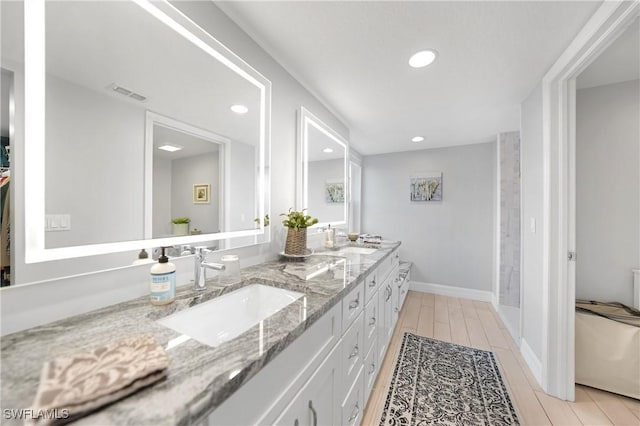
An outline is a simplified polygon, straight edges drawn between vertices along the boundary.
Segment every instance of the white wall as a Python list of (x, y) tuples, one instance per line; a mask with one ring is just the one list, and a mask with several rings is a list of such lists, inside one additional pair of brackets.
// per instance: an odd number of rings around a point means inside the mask
[(313, 161), (308, 163), (308, 207), (308, 214), (319, 219), (321, 223), (342, 221), (346, 220), (344, 208), (344, 203), (327, 203), (326, 198), (326, 181), (346, 183), (344, 179), (344, 159), (335, 159), (333, 160)]
[(640, 267), (640, 170), (639, 166), (640, 150), (640, 80), (577, 90), (576, 137), (576, 218), (577, 222), (576, 249), (578, 256), (576, 266), (576, 298), (606, 302), (614, 301), (633, 306), (633, 277), (630, 269)]
[[(521, 146), (522, 154), (521, 172), (523, 223), (522, 245), (523, 249), (522, 256), (523, 280), (521, 288), (523, 292), (522, 301), (522, 338), (538, 359), (542, 358), (543, 344), (542, 340), (543, 308), (542, 279), (542, 225), (543, 198), (542, 163), (542, 87), (540, 83), (529, 95), (521, 105)], [(535, 232), (532, 228), (532, 221), (535, 221)]]
[[(212, 152), (189, 157), (173, 160), (171, 189), (172, 201), (171, 214), (172, 218), (179, 217), (190, 217), (190, 231), (196, 228), (206, 233), (220, 232), (221, 226), (219, 219), (219, 197), (220, 193), (219, 180), (219, 152)], [(210, 203), (206, 204), (193, 204), (193, 184), (211, 184)], [(251, 198), (247, 198), (244, 202), (250, 203)]]
[[(138, 105), (120, 100), (111, 95), (100, 93), (49, 75), (46, 86), (46, 132), (47, 136), (45, 174), (46, 185), (45, 214), (71, 214), (71, 231), (46, 232), (45, 240), (47, 248), (142, 239), (144, 228), (143, 206), (144, 174), (143, 162), (144, 154), (145, 109), (142, 104)], [(64, 166), (73, 163), (73, 168)]]
[[(275, 218), (280, 213), (295, 205), (296, 113), (301, 105), (308, 107), (316, 115), (347, 139), (349, 135), (348, 128), (303, 87), (211, 2), (191, 2), (181, 1), (174, 4), (207, 31), (272, 81), (271, 152), (271, 210), (273, 219), (271, 228), (272, 244), (233, 250), (241, 257), (241, 265), (246, 266), (272, 258), (282, 249), (284, 242), (282, 225)], [(83, 276), (54, 280), (38, 284), (24, 285), (1, 290), (0, 305), (2, 315), (1, 332), (5, 334), (148, 294), (148, 266), (142, 265)], [(193, 260), (189, 257), (175, 260), (178, 274), (178, 283), (185, 284), (193, 277)], [(16, 233), (24, 236), (24, 223), (21, 217), (25, 198), (16, 193)], [(59, 268), (64, 268), (65, 262), (49, 262), (38, 265), (51, 275)], [(18, 117), (16, 139), (24, 136), (24, 121)], [(17, 147), (15, 151), (17, 165), (24, 163), (24, 150)], [(20, 174), (18, 165), (16, 189), (24, 188), (24, 176)], [(24, 251), (24, 240), (16, 242), (16, 254)], [(16, 105), (18, 113), (23, 114), (25, 104), (18, 99)], [(23, 81), (18, 77), (16, 87), (23, 91)], [(82, 264), (91, 264), (92, 257), (81, 259)], [(214, 260), (223, 253), (217, 253), (209, 258)], [(22, 272), (27, 273), (22, 258)]]
[(152, 220), (153, 224), (152, 231), (152, 236), (162, 236), (171, 234), (171, 225), (172, 213), (171, 209), (172, 199), (172, 160), (161, 158), (155, 156), (154, 160), (153, 174), (152, 178), (154, 183), (153, 188), (153, 205)]
[[(494, 172), (496, 165), (495, 142), (471, 145), (364, 157), (363, 178), (363, 232), (381, 234), (383, 238), (403, 240), (399, 255), (402, 259), (413, 262), (412, 281), (453, 286), (490, 292), (492, 288), (494, 262), (493, 258), (495, 177)], [(443, 171), (443, 202), (411, 202), (409, 198), (410, 175), (418, 172)]]

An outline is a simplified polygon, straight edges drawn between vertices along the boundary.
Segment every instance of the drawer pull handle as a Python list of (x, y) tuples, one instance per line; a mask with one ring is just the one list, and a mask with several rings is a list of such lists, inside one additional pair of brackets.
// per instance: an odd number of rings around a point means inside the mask
[(369, 287), (375, 287), (376, 283), (375, 278), (369, 283)]
[(349, 360), (355, 357), (359, 354), (359, 349), (357, 344), (356, 344), (350, 354), (348, 358)]
[(397, 314), (399, 312), (399, 308), (397, 307), (394, 309)]
[(371, 363), (370, 366), (369, 375), (373, 374), (375, 371), (375, 363)]
[(312, 412), (313, 418), (313, 426), (317, 426), (317, 413), (312, 404), (312, 402), (313, 401), (309, 400), (309, 408)]
[(386, 301), (387, 301), (391, 298), (392, 294), (392, 290), (390, 286), (388, 285), (387, 284), (388, 293), (388, 297), (387, 295)]
[(369, 326), (374, 326), (376, 323), (376, 317), (371, 317), (369, 321)]
[(349, 310), (355, 309), (358, 308), (359, 304), (359, 298), (355, 300), (350, 302), (349, 305)]
[(354, 408), (352, 414), (348, 420), (348, 423), (352, 423), (359, 415), (359, 407), (357, 401)]

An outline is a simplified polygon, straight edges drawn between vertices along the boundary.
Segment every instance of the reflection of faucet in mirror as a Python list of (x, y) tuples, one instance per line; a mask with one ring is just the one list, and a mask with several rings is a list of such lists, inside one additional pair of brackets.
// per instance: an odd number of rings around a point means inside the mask
[(208, 268), (220, 271), (225, 269), (225, 265), (222, 264), (206, 262), (206, 254), (212, 251), (204, 247), (200, 246), (195, 248), (195, 269), (194, 290), (199, 291), (206, 289), (206, 269)]

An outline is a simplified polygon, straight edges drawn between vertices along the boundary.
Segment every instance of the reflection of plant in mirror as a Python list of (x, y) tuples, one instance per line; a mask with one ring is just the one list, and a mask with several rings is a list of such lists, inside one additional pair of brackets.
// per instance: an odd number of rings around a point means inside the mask
[[(270, 219), (269, 214), (264, 215), (263, 224), (265, 226), (269, 226), (270, 224)], [(255, 222), (258, 224), (260, 223), (260, 219), (259, 218), (255, 218), (254, 221)]]
[(180, 217), (172, 219), (172, 223), (177, 224), (186, 224), (190, 223), (190, 219), (187, 217)]
[(301, 211), (296, 211), (290, 208), (288, 213), (283, 213), (279, 215), (287, 218), (282, 222), (285, 227), (296, 229), (296, 231), (302, 228), (306, 228), (315, 224), (318, 223), (318, 219), (304, 214), (305, 208)]

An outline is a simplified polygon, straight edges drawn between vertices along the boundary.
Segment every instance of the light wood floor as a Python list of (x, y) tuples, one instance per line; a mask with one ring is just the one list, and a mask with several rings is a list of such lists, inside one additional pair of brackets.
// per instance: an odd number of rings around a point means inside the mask
[(408, 331), (424, 336), (494, 352), (500, 365), (522, 424), (529, 425), (640, 425), (640, 401), (582, 386), (576, 386), (576, 402), (567, 402), (546, 395), (533, 377), (506, 328), (490, 304), (482, 302), (410, 291), (403, 307), (390, 344), (364, 414), (363, 425), (378, 425), (380, 420), (397, 355), (404, 332)]

